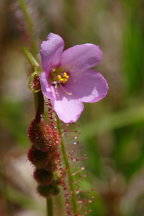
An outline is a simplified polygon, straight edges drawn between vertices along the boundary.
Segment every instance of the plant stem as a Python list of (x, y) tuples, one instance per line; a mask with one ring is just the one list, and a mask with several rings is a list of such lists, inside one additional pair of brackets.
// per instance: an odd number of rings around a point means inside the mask
[[(31, 50), (33, 54), (33, 55), (31, 54), (27, 48), (23, 48), (24, 53), (26, 57), (29, 61), (31, 65), (34, 69), (38, 69), (39, 67), (39, 65), (36, 59), (35, 58), (37, 54), (37, 40), (36, 36), (35, 31), (31, 17), (29, 13), (27, 5), (25, 1), (26, 0), (18, 0), (19, 4), (25, 18), (29, 32), (31, 45)], [(38, 92), (34, 93), (35, 111), (36, 109), (35, 121), (39, 122), (40, 121), (44, 114), (44, 99), (41, 90)], [(53, 209), (52, 198), (48, 198), (46, 199), (47, 207), (47, 216), (53, 216)]]
[(53, 207), (52, 198), (50, 197), (46, 199), (47, 207), (47, 216), (53, 216)]
[(23, 51), (27, 59), (31, 65), (34, 69), (38, 67), (39, 67), (39, 63), (37, 61), (28, 49), (29, 48), (23, 47)]
[(35, 119), (38, 123), (41, 119), (42, 116), (43, 118), (44, 112), (44, 100), (43, 95), (41, 91), (40, 91), (36, 93), (34, 93), (34, 98), (36, 112)]
[(25, 20), (27, 24), (28, 29), (30, 38), (30, 42), (33, 54), (34, 54), (34, 57), (37, 53), (37, 49), (36, 36), (33, 24), (31, 17), (29, 13), (28, 7), (25, 1), (26, 0), (18, 0), (20, 7), (21, 11), (22, 10)]
[(59, 119), (57, 117), (57, 129), (58, 129), (61, 140), (61, 148), (64, 161), (67, 171), (69, 185), (72, 196), (71, 199), (72, 208), (74, 216), (78, 215), (77, 214), (77, 199), (75, 190), (74, 185), (72, 173), (68, 157), (67, 156), (66, 149), (62, 138), (62, 134), (61, 130), (60, 123)]

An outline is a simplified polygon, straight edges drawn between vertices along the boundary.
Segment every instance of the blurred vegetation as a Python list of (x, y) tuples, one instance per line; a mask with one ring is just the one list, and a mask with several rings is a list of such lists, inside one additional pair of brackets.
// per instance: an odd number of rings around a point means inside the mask
[[(79, 138), (83, 151), (87, 153), (88, 159), (83, 162), (88, 173), (88, 178), (82, 179), (80, 183), (82, 190), (87, 191), (92, 187), (94, 200), (89, 206), (93, 211), (87, 215), (100, 216), (144, 216), (144, 100), (144, 56), (143, 52), (144, 48), (144, 4), (143, 0), (88, 0), (43, 0), (39, 1), (30, 0), (28, 3), (35, 27), (39, 37), (39, 41), (44, 40), (49, 32), (53, 32), (61, 35), (65, 41), (66, 48), (76, 44), (89, 42), (99, 44), (104, 54), (103, 62), (96, 68), (105, 76), (109, 84), (109, 95), (102, 101), (95, 104), (85, 104), (85, 110), (80, 119), (79, 124), (80, 137)], [(30, 69), (28, 64), (21, 51), (21, 46), (25, 45), (29, 46), (25, 22), (16, 1), (12, 0), (0, 0), (0, 87), (1, 105), (0, 113), (1, 117), (0, 128), (1, 141), (0, 150), (0, 216), (44, 215), (44, 206), (43, 202), (35, 192), (35, 185), (33, 186), (31, 170), (28, 173), (26, 154), (29, 144), (27, 137), (27, 127), (34, 115), (34, 111), (32, 94), (27, 88), (27, 75)]]

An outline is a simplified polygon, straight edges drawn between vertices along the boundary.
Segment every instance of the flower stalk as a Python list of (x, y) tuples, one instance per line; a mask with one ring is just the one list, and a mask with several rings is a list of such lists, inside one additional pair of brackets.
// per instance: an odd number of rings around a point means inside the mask
[(51, 199), (50, 197), (46, 199), (47, 207), (47, 216), (53, 216), (53, 208), (52, 197)]
[[(21, 10), (23, 13), (25, 20), (26, 21), (29, 33), (31, 45), (31, 48), (33, 55), (31, 53), (28, 49), (24, 47), (23, 50), (24, 53), (26, 57), (30, 63), (34, 71), (38, 72), (39, 70), (39, 64), (35, 58), (37, 54), (38, 49), (37, 47), (37, 43), (35, 31), (31, 17), (29, 13), (27, 5), (25, 1), (26, 0), (18, 0), (19, 5)], [(37, 92), (34, 92), (34, 98), (36, 114), (35, 119), (38, 123), (39, 122), (41, 117), (44, 113), (44, 99), (41, 90)], [(52, 199), (53, 198), (50, 197), (46, 198), (47, 212), (47, 216), (53, 216), (53, 208)]]
[(37, 61), (28, 49), (29, 48), (23, 47), (23, 50), (24, 54), (29, 62), (33, 68), (34, 70), (39, 67), (39, 63)]

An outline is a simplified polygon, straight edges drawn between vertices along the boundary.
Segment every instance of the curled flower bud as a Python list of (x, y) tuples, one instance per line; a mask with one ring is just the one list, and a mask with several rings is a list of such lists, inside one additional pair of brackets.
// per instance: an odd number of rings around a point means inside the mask
[(40, 195), (46, 197), (52, 196), (53, 195), (57, 195), (59, 192), (59, 187), (55, 185), (45, 185), (47, 186), (43, 185), (38, 185), (38, 188), (37, 189)]
[(36, 169), (34, 172), (34, 177), (38, 183), (42, 184), (43, 185), (47, 185), (51, 183), (53, 179), (53, 173), (44, 169)]
[(38, 122), (35, 120), (32, 121), (29, 127), (28, 134), (29, 137), (32, 143), (35, 147), (41, 151), (46, 152), (55, 152), (57, 149), (60, 142), (59, 134), (58, 133), (56, 129), (48, 125), (44, 120), (45, 119), (42, 119)]
[(32, 146), (29, 151), (28, 154), (28, 158), (30, 162), (38, 168), (41, 169), (39, 168), (44, 168), (46, 167), (51, 156), (50, 156), (48, 152), (42, 152), (33, 146)]

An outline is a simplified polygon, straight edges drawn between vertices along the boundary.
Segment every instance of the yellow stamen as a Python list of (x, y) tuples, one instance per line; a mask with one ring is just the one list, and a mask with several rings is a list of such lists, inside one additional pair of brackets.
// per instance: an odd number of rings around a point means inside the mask
[(63, 71), (61, 68), (56, 68), (52, 70), (50, 77), (51, 80), (54, 85), (57, 84), (64, 84), (69, 80), (69, 76), (67, 72)]
[(68, 81), (69, 77), (70, 76), (66, 73), (68, 72), (64, 72), (58, 69), (54, 69), (52, 73), (51, 74), (51, 81), (54, 83), (60, 83), (64, 84)]
[(68, 81), (69, 77), (69, 75), (65, 72), (63, 73), (62, 73), (58, 75), (57, 76), (57, 81), (58, 81), (64, 84), (65, 83)]

